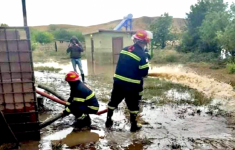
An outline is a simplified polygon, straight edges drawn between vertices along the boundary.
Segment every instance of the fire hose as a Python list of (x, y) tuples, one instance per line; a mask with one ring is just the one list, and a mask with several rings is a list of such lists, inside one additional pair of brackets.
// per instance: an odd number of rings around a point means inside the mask
[[(54, 97), (48, 94), (43, 92), (36, 89), (36, 93), (37, 93), (55, 102), (66, 106), (70, 104), (70, 103), (67, 102)], [(68, 116), (63, 113), (61, 113), (51, 118), (40, 124), (39, 125), (39, 129), (41, 129), (49, 125), (57, 120), (66, 116)], [(103, 109), (105, 110), (102, 110), (96, 113), (98, 114), (95, 115), (100, 115), (106, 113), (107, 111), (107, 109)]]

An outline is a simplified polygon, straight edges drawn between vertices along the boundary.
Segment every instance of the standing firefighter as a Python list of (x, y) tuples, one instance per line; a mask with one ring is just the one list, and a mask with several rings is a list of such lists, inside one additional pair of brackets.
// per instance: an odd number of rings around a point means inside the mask
[(99, 108), (99, 105), (97, 100), (93, 91), (80, 81), (79, 76), (76, 72), (72, 71), (66, 75), (65, 80), (69, 83), (71, 90), (70, 97), (68, 100), (68, 101), (70, 104), (66, 109), (64, 112), (65, 114), (72, 113), (76, 118), (74, 125), (77, 128), (82, 128), (88, 126), (88, 128), (91, 124), (91, 122), (89, 114), (96, 114)]
[(113, 125), (112, 117), (114, 109), (116, 109), (121, 101), (125, 98), (125, 101), (130, 112), (131, 132), (137, 131), (141, 129), (141, 125), (137, 123), (136, 117), (139, 112), (139, 101), (141, 100), (141, 96), (143, 89), (143, 77), (147, 77), (149, 68), (148, 59), (144, 51), (145, 47), (149, 41), (147, 35), (147, 31), (141, 30), (136, 32), (134, 36), (134, 45), (125, 48), (121, 51), (114, 76), (114, 80), (113, 89), (111, 95), (111, 99), (108, 105), (108, 112), (107, 116), (106, 127), (109, 128)]
[(70, 53), (70, 56), (73, 67), (75, 72), (77, 72), (76, 66), (77, 64), (80, 71), (82, 77), (82, 81), (85, 82), (85, 78), (84, 73), (82, 67), (81, 56), (81, 52), (83, 52), (83, 48), (81, 44), (75, 36), (74, 36), (70, 39), (70, 43), (67, 50), (67, 53)]

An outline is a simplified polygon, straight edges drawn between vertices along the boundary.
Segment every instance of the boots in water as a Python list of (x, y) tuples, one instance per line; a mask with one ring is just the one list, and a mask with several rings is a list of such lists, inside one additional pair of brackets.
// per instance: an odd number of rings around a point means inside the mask
[(84, 114), (80, 117), (79, 117), (73, 125), (76, 129), (81, 129), (85, 127), (90, 127), (91, 125), (91, 120), (89, 115), (88, 114)]
[(132, 114), (131, 112), (130, 117), (131, 127), (130, 131), (133, 132), (135, 132), (141, 129), (142, 127), (142, 125), (137, 123), (136, 116), (137, 118), (137, 114)]
[(112, 115), (113, 117), (113, 111), (115, 110), (109, 109), (108, 108), (107, 119), (105, 124), (106, 128), (111, 128), (113, 124)]
[(85, 78), (84, 74), (81, 74), (82, 78), (82, 80), (85, 84)]

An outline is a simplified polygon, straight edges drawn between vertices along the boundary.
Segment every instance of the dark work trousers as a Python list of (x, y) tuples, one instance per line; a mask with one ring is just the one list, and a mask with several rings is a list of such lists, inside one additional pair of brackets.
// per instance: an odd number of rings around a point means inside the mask
[(69, 110), (70, 108), (72, 114), (77, 118), (78, 118), (84, 114), (96, 114), (98, 110), (95, 110), (90, 108), (86, 105), (77, 105), (76, 103), (72, 103), (69, 107)]
[[(133, 88), (132, 86), (128, 87), (127, 85), (123, 85), (119, 83), (114, 82), (113, 87), (113, 89), (111, 95), (111, 99), (109, 103), (108, 102), (108, 107), (109, 109), (113, 109), (117, 108), (120, 102), (122, 102), (123, 99), (125, 99), (126, 104), (131, 114), (132, 113), (136, 113), (136, 115), (139, 111), (139, 102), (140, 98), (141, 98), (139, 94), (140, 90), (140, 88)], [(139, 86), (138, 84), (137, 86)]]

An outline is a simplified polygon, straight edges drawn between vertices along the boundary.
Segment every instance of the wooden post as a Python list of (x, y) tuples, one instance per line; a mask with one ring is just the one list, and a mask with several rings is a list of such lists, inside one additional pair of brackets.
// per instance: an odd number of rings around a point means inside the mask
[(55, 40), (55, 50), (57, 53), (57, 44)]
[(92, 35), (93, 34), (90, 35), (91, 39), (91, 48), (92, 62), (92, 67), (93, 75), (95, 73), (95, 69), (94, 60), (94, 41)]

